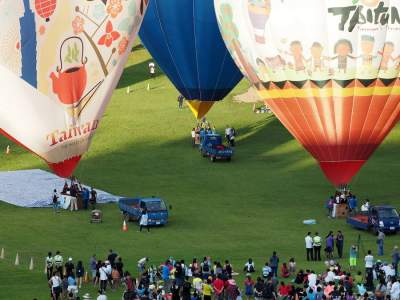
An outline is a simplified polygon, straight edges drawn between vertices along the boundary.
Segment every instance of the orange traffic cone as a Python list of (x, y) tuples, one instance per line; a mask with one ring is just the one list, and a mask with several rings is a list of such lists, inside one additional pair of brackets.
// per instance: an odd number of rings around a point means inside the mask
[(128, 232), (128, 227), (126, 221), (124, 220), (122, 228), (122, 231), (126, 232), (127, 230)]

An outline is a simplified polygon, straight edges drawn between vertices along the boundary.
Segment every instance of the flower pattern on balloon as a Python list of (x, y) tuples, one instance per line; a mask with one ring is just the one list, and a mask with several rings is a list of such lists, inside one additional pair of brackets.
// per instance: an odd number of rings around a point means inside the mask
[(121, 0), (110, 0), (108, 5), (107, 8), (107, 13), (113, 18), (117, 17), (119, 13), (123, 10), (123, 6), (121, 2)]
[(110, 47), (114, 41), (115, 41), (120, 37), (120, 33), (118, 31), (114, 31), (112, 23), (109, 21), (108, 20), (106, 27), (106, 33), (100, 37), (99, 41), (98, 42), (99, 45), (105, 45), (106, 47)]
[(123, 37), (119, 43), (118, 47), (118, 51), (119, 55), (122, 55), (127, 49), (129, 42), (129, 41), (127, 37)]
[(76, 16), (72, 22), (72, 24), (73, 30), (76, 35), (84, 31), (84, 25), (85, 21), (82, 17), (78, 16)]

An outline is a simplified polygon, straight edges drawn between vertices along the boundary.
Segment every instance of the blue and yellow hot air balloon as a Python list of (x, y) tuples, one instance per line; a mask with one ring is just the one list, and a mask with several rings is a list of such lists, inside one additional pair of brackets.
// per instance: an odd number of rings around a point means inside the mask
[(198, 119), (203, 117), (209, 110), (215, 102), (223, 99), (236, 85), (241, 80), (242, 75), (232, 59), (223, 41), (219, 30), (212, 0), (154, 0), (150, 3), (139, 34), (143, 43), (164, 72), (183, 96), (187, 99), (190, 108)]

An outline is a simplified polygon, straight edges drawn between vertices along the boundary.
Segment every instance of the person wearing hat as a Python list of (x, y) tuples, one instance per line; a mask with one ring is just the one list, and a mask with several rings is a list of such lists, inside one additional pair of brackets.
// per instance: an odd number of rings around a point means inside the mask
[(69, 257), (68, 261), (66, 262), (65, 267), (66, 276), (69, 277), (72, 273), (73, 275), (73, 271), (75, 267), (72, 260), (72, 257)]

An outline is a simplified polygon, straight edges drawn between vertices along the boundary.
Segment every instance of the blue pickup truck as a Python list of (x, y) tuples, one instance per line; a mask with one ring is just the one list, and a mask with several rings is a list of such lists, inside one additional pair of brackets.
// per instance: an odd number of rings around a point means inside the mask
[(152, 197), (150, 198), (119, 198), (119, 207), (124, 216), (124, 219), (128, 221), (138, 221), (140, 218), (144, 209), (146, 209), (148, 213), (148, 224), (151, 226), (165, 225), (168, 221), (168, 209), (163, 199)]
[(217, 160), (224, 160), (231, 161), (233, 154), (233, 149), (222, 144), (222, 136), (218, 134), (205, 134), (201, 139), (199, 148), (202, 156), (205, 157), (209, 157), (212, 162), (214, 162)]
[(346, 222), (356, 228), (364, 230), (370, 230), (376, 233), (380, 230), (386, 232), (393, 233), (397, 233), (400, 229), (400, 218), (398, 213), (393, 206), (385, 205), (378, 206), (371, 206), (367, 212), (364, 212), (348, 217)]

